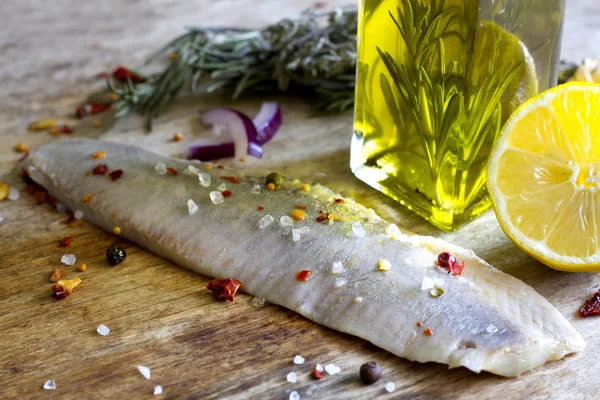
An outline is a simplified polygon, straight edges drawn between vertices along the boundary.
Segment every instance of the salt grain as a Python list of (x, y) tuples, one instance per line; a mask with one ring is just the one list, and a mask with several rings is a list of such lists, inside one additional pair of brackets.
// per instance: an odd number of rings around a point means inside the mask
[(300, 400), (300, 396), (297, 391), (292, 391), (289, 396), (289, 400)]
[(77, 220), (81, 220), (84, 216), (84, 212), (80, 210), (76, 210), (74, 213), (74, 218)]
[(10, 187), (9, 192), (8, 199), (14, 201), (18, 200), (20, 196), (19, 190), (13, 187)]
[(359, 221), (355, 221), (352, 225), (352, 230), (355, 236), (359, 237), (360, 238), (365, 238), (366, 234), (366, 232), (364, 228), (360, 222)]
[(390, 239), (395, 240), (400, 240), (405, 238), (408, 236), (401, 232), (397, 225), (394, 224), (390, 224), (387, 229), (386, 232)]
[(262, 307), (265, 303), (265, 299), (264, 298), (260, 296), (257, 296), (253, 298), (252, 303), (253, 306), (258, 308)]
[(301, 231), (298, 229), (292, 229), (292, 241), (296, 242), (300, 240), (301, 238)]
[(138, 366), (137, 368), (142, 375), (147, 379), (150, 379), (151, 375), (150, 370), (148, 367), (144, 366)]
[(199, 208), (197, 204), (191, 199), (189, 199), (187, 203), (188, 207), (188, 211), (190, 216), (195, 214), (195, 213), (199, 211)]
[(493, 324), (489, 324), (486, 328), (486, 332), (492, 334), (498, 332), (498, 328), (494, 325)]
[(163, 175), (167, 173), (167, 168), (165, 163), (161, 162), (160, 162), (156, 164), (155, 169), (155, 170), (158, 174)]
[(200, 172), (198, 175), (199, 180), (200, 184), (204, 187), (209, 187), (211, 184), (211, 174), (208, 172)]
[(101, 336), (106, 336), (110, 333), (110, 329), (106, 326), (102, 324), (98, 326), (97, 330), (98, 334), (103, 335)]
[(317, 363), (315, 367), (315, 371), (316, 370), (320, 372), (323, 372), (324, 370), (323, 366), (321, 364)]
[(421, 290), (430, 290), (434, 288), (434, 280), (428, 277), (423, 277), (422, 285), (421, 286)]
[(345, 270), (341, 261), (335, 261), (332, 266), (331, 271), (332, 274), (339, 274), (345, 272)]
[(56, 388), (56, 384), (54, 380), (47, 380), (43, 386), (44, 389), (49, 390), (55, 390)]
[(343, 278), (336, 278), (334, 283), (335, 287), (340, 287), (344, 286), (347, 282), (347, 280)]
[(226, 190), (227, 189), (226, 182), (225, 184), (224, 182), (220, 184), (217, 188), (218, 191), (222, 191), (221, 192)]
[(353, 302), (356, 304), (362, 303), (363, 299), (363, 297), (358, 296), (356, 297), (355, 298)]
[(341, 369), (333, 364), (327, 364), (324, 368), (326, 372), (330, 375), (333, 375), (338, 374), (341, 370)]
[(274, 222), (274, 218), (269, 214), (268, 214), (262, 218), (258, 221), (258, 225), (260, 229), (264, 229), (273, 224)]
[(183, 171), (184, 173), (194, 175), (198, 175), (202, 172), (199, 169), (192, 165), (189, 165), (187, 169)]
[(292, 383), (296, 383), (297, 379), (297, 376), (295, 372), (291, 372), (287, 374), (286, 379), (288, 382)]
[(163, 390), (161, 386), (160, 385), (156, 385), (158, 386), (155, 386), (154, 391), (154, 395), (158, 395), (162, 394)]
[(220, 191), (211, 191), (209, 195), (211, 200), (213, 204), (220, 204), (224, 202), (224, 197)]
[(261, 186), (257, 184), (258, 185), (254, 185), (251, 191), (252, 194), (260, 194), (261, 190)]
[(304, 364), (305, 360), (304, 358), (298, 355), (296, 355), (293, 360), (294, 364), (298, 365), (303, 364)]
[(76, 256), (73, 254), (66, 254), (61, 257), (61, 262), (67, 265), (74, 265), (76, 260)]
[(395, 391), (395, 384), (392, 382), (387, 382), (385, 386), (385, 390), (389, 393), (391, 393)]
[(292, 227), (294, 224), (294, 222), (292, 218), (288, 216), (282, 216), (280, 219), (280, 225), (283, 227)]

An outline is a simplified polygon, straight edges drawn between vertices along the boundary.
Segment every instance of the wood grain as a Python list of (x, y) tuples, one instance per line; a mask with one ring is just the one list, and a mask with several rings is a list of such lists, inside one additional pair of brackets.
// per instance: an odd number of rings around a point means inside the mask
[[(550, 270), (519, 251), (501, 231), (491, 212), (453, 234), (444, 234), (356, 180), (348, 170), (348, 152), (352, 122), (351, 113), (329, 116), (315, 114), (308, 105), (294, 98), (280, 97), (285, 123), (279, 135), (267, 146), (264, 160), (250, 160), (248, 168), (274, 169), (315, 182), (319, 181), (376, 209), (381, 215), (420, 234), (431, 234), (472, 249), (501, 269), (532, 285), (562, 311), (589, 342), (585, 352), (548, 365), (514, 380), (486, 374), (476, 375), (464, 369), (449, 370), (441, 365), (411, 363), (378, 349), (362, 340), (323, 328), (279, 306), (252, 307), (250, 296), (240, 295), (233, 304), (217, 303), (205, 288), (208, 278), (185, 271), (125, 242), (127, 261), (116, 267), (109, 267), (103, 255), (107, 246), (122, 241), (89, 225), (71, 229), (66, 223), (66, 218), (46, 205), (38, 206), (24, 192), (18, 202), (0, 201), (0, 214), (7, 218), (0, 226), (0, 269), (3, 279), (0, 291), (0, 398), (62, 398), (66, 399), (149, 398), (156, 384), (164, 386), (163, 398), (240, 399), (286, 399), (293, 389), (304, 398), (333, 399), (399, 398), (422, 399), (488, 398), (573, 399), (596, 398), (600, 340), (598, 319), (576, 320), (573, 315), (584, 299), (597, 289), (600, 279), (594, 274), (568, 274)], [(173, 0), (84, 2), (73, 0), (54, 0), (52, 4), (35, 0), (0, 1), (0, 51), (4, 58), (0, 68), (0, 181), (24, 189), (15, 164), (20, 156), (11, 150), (19, 140), (32, 148), (55, 139), (46, 133), (26, 132), (28, 122), (48, 115), (67, 122), (67, 114), (103, 83), (94, 76), (121, 63), (138, 66), (158, 44), (182, 32), (185, 26), (199, 24), (257, 26), (296, 14), (311, 1), (240, 0), (200, 1)], [(235, 103), (216, 97), (199, 99), (183, 98), (162, 117), (151, 134), (145, 134), (139, 117), (116, 123), (108, 116), (102, 120), (102, 128), (93, 128), (89, 119), (78, 125), (75, 136), (104, 137), (141, 144), (164, 154), (180, 154), (190, 140), (206, 133), (197, 121), (197, 109), (224, 103), (251, 113), (256, 112), (262, 99), (244, 99)], [(578, 59), (593, 49), (600, 7), (586, 0), (569, 0), (564, 49), (566, 57)], [(49, 274), (68, 250), (89, 266), (83, 274), (68, 266), (69, 277), (80, 275), (83, 282), (73, 295), (63, 301), (52, 300)], [(371, 359), (384, 365), (384, 380), (366, 388), (358, 379), (358, 366)], [(310, 371), (315, 363), (336, 363), (343, 372), (319, 381), (310, 380)], [(135, 368), (140, 364), (151, 368), (152, 378), (147, 382)], [(101, 322), (111, 328), (110, 336), (101, 337), (94, 331)], [(58, 248), (58, 240), (68, 234), (74, 241), (68, 249)], [(41, 389), (47, 379), (56, 379), (57, 389), (52, 392)], [(300, 376), (297, 384), (286, 383), (285, 375), (296, 370)], [(168, 141), (174, 132), (182, 132), (186, 140), (177, 144)], [(391, 395), (386, 394), (382, 386), (392, 380), (398, 389)], [(294, 366), (291, 359), (298, 353), (307, 359), (303, 366)]]

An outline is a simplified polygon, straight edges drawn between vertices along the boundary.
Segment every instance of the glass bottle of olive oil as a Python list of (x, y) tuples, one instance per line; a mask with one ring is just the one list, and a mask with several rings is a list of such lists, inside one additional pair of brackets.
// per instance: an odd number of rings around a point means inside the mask
[(359, 0), (358, 65), (354, 131), (351, 154), (351, 167), (357, 177), (400, 202), (444, 230), (452, 230), (487, 210), (491, 204), (485, 188), (485, 169), (490, 151), (501, 128), (513, 111), (526, 100), (556, 83), (564, 0)]

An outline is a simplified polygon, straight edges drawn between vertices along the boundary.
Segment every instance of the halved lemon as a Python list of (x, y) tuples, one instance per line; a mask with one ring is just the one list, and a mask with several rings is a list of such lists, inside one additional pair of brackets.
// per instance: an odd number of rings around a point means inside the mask
[(559, 270), (584, 272), (600, 272), (600, 84), (572, 83), (549, 90), (531, 99), (517, 109), (505, 125), (492, 152), (487, 170), (487, 184), (499, 222), (505, 232), (517, 246), (546, 265)]

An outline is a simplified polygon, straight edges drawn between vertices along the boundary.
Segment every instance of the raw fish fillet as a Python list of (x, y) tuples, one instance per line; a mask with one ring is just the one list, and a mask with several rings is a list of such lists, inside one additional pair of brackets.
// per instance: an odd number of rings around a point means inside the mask
[[(462, 366), (476, 372), (485, 371), (511, 377), (585, 348), (584, 339), (553, 306), (528, 285), (492, 267), (469, 251), (434, 238), (402, 233), (368, 209), (348, 199), (343, 199), (326, 188), (316, 185), (307, 192), (300, 189), (300, 184), (287, 178), (281, 190), (266, 191), (264, 177), (248, 177), (240, 170), (214, 168), (206, 172), (202, 163), (163, 157), (130, 145), (94, 140), (69, 140), (47, 145), (32, 153), (22, 164), (30, 177), (71, 210), (83, 210), (85, 220), (109, 232), (118, 225), (123, 236), (156, 254), (194, 271), (212, 277), (235, 278), (243, 282), (243, 291), (295, 311), (316, 323), (363, 338), (396, 355), (413, 361), (445, 363), (452, 368)], [(461, 276), (451, 275), (435, 264), (438, 254), (449, 251), (466, 264)], [(107, 176), (88, 174), (99, 164), (106, 164), (111, 171), (122, 169), (124, 174), (114, 182)], [(281, 216), (289, 216), (295, 205), (308, 206), (305, 220), (281, 223)], [(223, 192), (222, 183), (233, 193), (217, 205), (212, 202), (210, 192)], [(159, 175), (156, 166), (161, 162), (180, 173)], [(298, 281), (296, 272), (307, 269), (313, 272), (305, 282)], [(381, 259), (390, 261), (391, 270), (384, 272), (377, 269)], [(445, 293), (435, 298), (431, 293), (432, 282)], [(221, 175), (238, 177), (239, 185), (220, 179)], [(203, 187), (197, 172), (202, 172), (203, 183), (210, 174), (210, 187)], [(333, 220), (315, 221), (328, 212), (336, 216)], [(92, 153), (107, 152), (106, 159), (92, 159)], [(190, 216), (190, 199), (198, 206), (197, 212)], [(81, 201), (88, 193), (94, 196), (85, 204)]]

